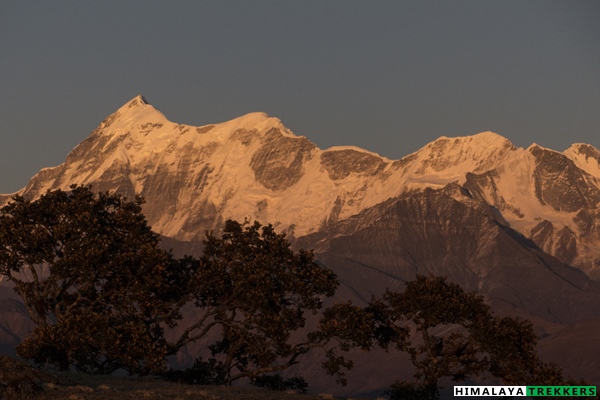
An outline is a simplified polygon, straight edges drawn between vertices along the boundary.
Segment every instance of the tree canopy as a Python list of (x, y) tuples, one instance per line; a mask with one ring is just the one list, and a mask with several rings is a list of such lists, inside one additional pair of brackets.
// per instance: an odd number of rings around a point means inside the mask
[(562, 385), (566, 384), (560, 369), (539, 359), (536, 351), (537, 337), (530, 322), (513, 317), (496, 317), (481, 295), (466, 292), (458, 285), (447, 281), (446, 277), (417, 275), (415, 280), (407, 282), (404, 292), (386, 291), (380, 299), (374, 299), (368, 307), (378, 309), (387, 326), (405, 332), (404, 336), (386, 337), (378, 343), (383, 347), (388, 347), (390, 342), (396, 343), (398, 348), (408, 353), (414, 368), (414, 379), (410, 381), (396, 381), (387, 392), (392, 399), (439, 399), (439, 379), (450, 378), (457, 383), (472, 378), (499, 380), (508, 385)]
[(312, 252), (303, 250), (294, 252), (283, 234), (277, 234), (271, 225), (263, 226), (256, 221), (252, 224), (228, 220), (221, 238), (208, 233), (204, 246), (204, 252), (186, 289), (198, 310), (196, 316), (173, 346), (173, 351), (218, 331), (218, 340), (210, 346), (212, 357), (205, 365), (211, 367), (214, 372), (214, 382), (225, 383), (245, 377), (253, 378), (262, 374), (280, 371), (298, 362), (297, 358), (317, 345), (313, 335), (295, 341), (291, 341), (291, 334), (306, 325), (306, 313), (314, 314), (323, 307), (322, 299), (333, 295), (338, 285), (337, 277), (329, 270), (315, 263)]
[(150, 230), (141, 211), (142, 200), (138, 198), (131, 202), (119, 195), (103, 193), (96, 195), (87, 187), (73, 186), (69, 192), (59, 190), (49, 192), (33, 202), (18, 196), (0, 212), (0, 272), (14, 284), (36, 326), (33, 334), (18, 347), (18, 354), (42, 364), (52, 364), (64, 369), (72, 365), (81, 371), (108, 373), (120, 368), (139, 373), (162, 370), (168, 347), (163, 335), (164, 324), (172, 323), (176, 313), (170, 308), (177, 294), (176, 288), (168, 283), (181, 280), (176, 275), (180, 272), (169, 253), (158, 248), (158, 236)]
[[(18, 195), (0, 211), (0, 272), (14, 284), (36, 326), (32, 335), (19, 345), (18, 352), (22, 357), (63, 369), (73, 366), (83, 372), (108, 373), (120, 369), (142, 374), (165, 372), (167, 356), (175, 354), (185, 346), (201, 339), (215, 340), (210, 346), (211, 359), (197, 359), (194, 369), (206, 371), (211, 383), (228, 383), (245, 377), (253, 379), (262, 374), (280, 371), (298, 362), (298, 357), (332, 338), (310, 332), (294, 342), (291, 335), (305, 326), (307, 314), (315, 314), (323, 307), (322, 299), (333, 295), (338, 285), (337, 276), (315, 262), (311, 251), (293, 251), (284, 234), (277, 234), (272, 226), (227, 221), (221, 238), (207, 233), (202, 258), (185, 257), (178, 259), (160, 248), (158, 235), (152, 232), (141, 212), (142, 198), (130, 201), (119, 195), (106, 193), (94, 194), (90, 187), (72, 186), (70, 191), (50, 191), (33, 202)], [(171, 343), (165, 339), (165, 330), (178, 326), (183, 333)], [(184, 305), (195, 306), (194, 316), (183, 320), (181, 310)]]

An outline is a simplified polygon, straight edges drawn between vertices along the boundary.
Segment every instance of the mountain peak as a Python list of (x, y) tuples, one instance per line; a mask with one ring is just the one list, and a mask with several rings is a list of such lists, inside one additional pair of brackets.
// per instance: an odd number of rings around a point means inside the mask
[(101, 125), (101, 127), (107, 126), (113, 122), (119, 121), (123, 124), (128, 125), (126, 124), (132, 125), (134, 120), (139, 121), (143, 121), (144, 119), (148, 119), (148, 121), (157, 122), (154, 120), (166, 120), (165, 116), (148, 102), (144, 96), (139, 94), (127, 102), (105, 120)]
[(541, 146), (534, 142), (526, 149), (529, 152), (535, 155), (536, 154), (545, 153), (543, 152), (560, 153), (558, 151)]
[(127, 115), (143, 113), (147, 111), (153, 110), (158, 111), (151, 105), (148, 102), (144, 96), (140, 94), (131, 99), (118, 109), (116, 113), (120, 115)]
[(280, 122), (280, 120), (276, 118), (272, 117), (267, 114), (263, 112), (253, 112), (246, 114), (233, 119), (229, 122), (235, 122), (241, 125), (254, 125), (261, 124), (270, 120), (273, 122)]
[(516, 150), (515, 146), (506, 138), (493, 132), (488, 131), (469, 136), (449, 137), (443, 136), (430, 143), (423, 148), (419, 152), (424, 150), (432, 156), (436, 158), (452, 158), (458, 156), (468, 156), (474, 159), (484, 159), (488, 157), (493, 153), (502, 152), (506, 150)]
[(582, 143), (577, 143), (570, 146), (570, 147), (562, 153), (572, 160), (579, 167), (595, 177), (600, 178), (600, 150), (591, 145)]
[(476, 140), (486, 142), (511, 142), (506, 138), (496, 133), (491, 131), (485, 131), (471, 136)]
[(262, 120), (272, 118), (271, 116), (264, 112), (251, 112), (243, 115), (237, 118), (238, 119), (243, 119)]
[(450, 138), (443, 136), (425, 146), (410, 156), (413, 162), (415, 173), (422, 176), (436, 176), (439, 182), (447, 183), (456, 180), (463, 182), (467, 172), (480, 173), (493, 169), (517, 149), (509, 140), (495, 133), (487, 131), (474, 135)]
[(573, 143), (567, 151), (571, 150), (570, 151), (586, 156), (587, 158), (592, 157), (596, 158), (600, 158), (600, 150), (589, 144), (581, 143)]
[(465, 136), (450, 137), (442, 136), (433, 142), (432, 143), (440, 142), (457, 143), (470, 147), (474, 146), (491, 147), (503, 147), (507, 145), (514, 147), (508, 139), (492, 131), (487, 131), (479, 133), (473, 135)]
[(127, 106), (129, 108), (142, 105), (147, 105), (149, 104), (143, 95), (139, 94), (138, 95), (124, 105)]
[(293, 137), (297, 137), (283, 125), (280, 119), (271, 116), (263, 112), (252, 112), (223, 123), (224, 127), (226, 125), (230, 129), (235, 130), (240, 129), (251, 130), (255, 130), (259, 132), (263, 132), (268, 131), (273, 128), (278, 128), (284, 136)]

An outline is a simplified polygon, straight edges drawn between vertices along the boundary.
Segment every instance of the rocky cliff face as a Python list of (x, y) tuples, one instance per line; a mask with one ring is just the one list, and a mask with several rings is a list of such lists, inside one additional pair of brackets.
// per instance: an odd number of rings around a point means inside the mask
[[(594, 158), (584, 163), (578, 160), (579, 153), (568, 151), (562, 153), (532, 145), (527, 150), (519, 149), (513, 156), (494, 168), (481, 174), (468, 173), (464, 187), (476, 197), (497, 208), (511, 227), (530, 239), (546, 252), (553, 255), (562, 261), (581, 269), (594, 279), (600, 279), (600, 260), (599, 255), (600, 233), (598, 227), (600, 204), (600, 179), (592, 165)], [(591, 152), (592, 146), (585, 146)]]
[(583, 272), (567, 265), (546, 253), (534, 242), (512, 229), (494, 207), (474, 197), (458, 184), (450, 184), (442, 189), (426, 189), (420, 192), (405, 194), (299, 239), (295, 246), (315, 249), (324, 264), (334, 266), (334, 270), (351, 289), (363, 299), (369, 299), (372, 294), (377, 295), (387, 287), (402, 287), (404, 281), (413, 279), (416, 274), (431, 274), (448, 276), (467, 290), (474, 290), (483, 294), (496, 310), (508, 311), (515, 306), (529, 314), (528, 318), (538, 318), (560, 324), (600, 317), (600, 284), (590, 280)]

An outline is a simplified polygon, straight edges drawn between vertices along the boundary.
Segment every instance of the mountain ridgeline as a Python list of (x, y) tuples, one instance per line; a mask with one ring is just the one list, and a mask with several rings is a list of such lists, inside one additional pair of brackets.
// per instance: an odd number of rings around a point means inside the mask
[[(442, 137), (400, 160), (392, 160), (356, 147), (335, 147), (322, 150), (304, 137), (294, 135), (281, 121), (262, 113), (253, 113), (222, 123), (197, 127), (171, 122), (139, 95), (110, 115), (56, 167), (41, 169), (18, 194), (32, 200), (52, 189), (68, 190), (71, 184), (93, 185), (93, 189), (146, 198), (143, 210), (151, 227), (173, 246), (202, 240), (207, 230), (221, 230), (225, 219), (252, 220), (273, 224), (278, 232), (285, 232), (297, 248), (314, 248), (317, 259), (335, 272), (343, 283), (336, 297), (360, 302), (391, 288), (400, 288), (417, 274), (445, 275), (468, 290), (478, 290), (497, 311), (531, 319), (542, 338), (557, 334), (565, 346), (575, 342), (581, 320), (600, 326), (600, 151), (588, 144), (574, 144), (563, 153), (533, 145), (523, 150), (492, 131), (458, 138)], [(578, 370), (576, 364), (570, 373), (600, 381), (600, 373)], [(581, 355), (599, 358), (600, 349), (594, 348)], [(13, 195), (0, 195), (0, 206), (8, 203)], [(559, 363), (560, 353), (548, 351)], [(387, 368), (364, 364), (368, 368)]]

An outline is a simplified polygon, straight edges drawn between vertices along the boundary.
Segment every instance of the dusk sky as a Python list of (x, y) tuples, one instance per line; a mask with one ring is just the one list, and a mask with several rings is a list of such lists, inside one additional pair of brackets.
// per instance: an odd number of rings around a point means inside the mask
[(518, 146), (527, 147), (533, 142), (560, 151), (579, 141), (600, 147), (600, 1), (503, 0), (443, 1), (152, 1), (0, 1), (0, 194), (18, 191), (40, 168), (58, 165), (103, 119), (139, 93), (173, 122), (197, 125), (222, 122), (250, 112), (262, 111), (278, 118), (297, 135), (303, 135), (322, 148), (338, 145), (356, 145), (393, 159), (402, 158), (440, 136), (463, 136), (490, 130), (506, 137)]

